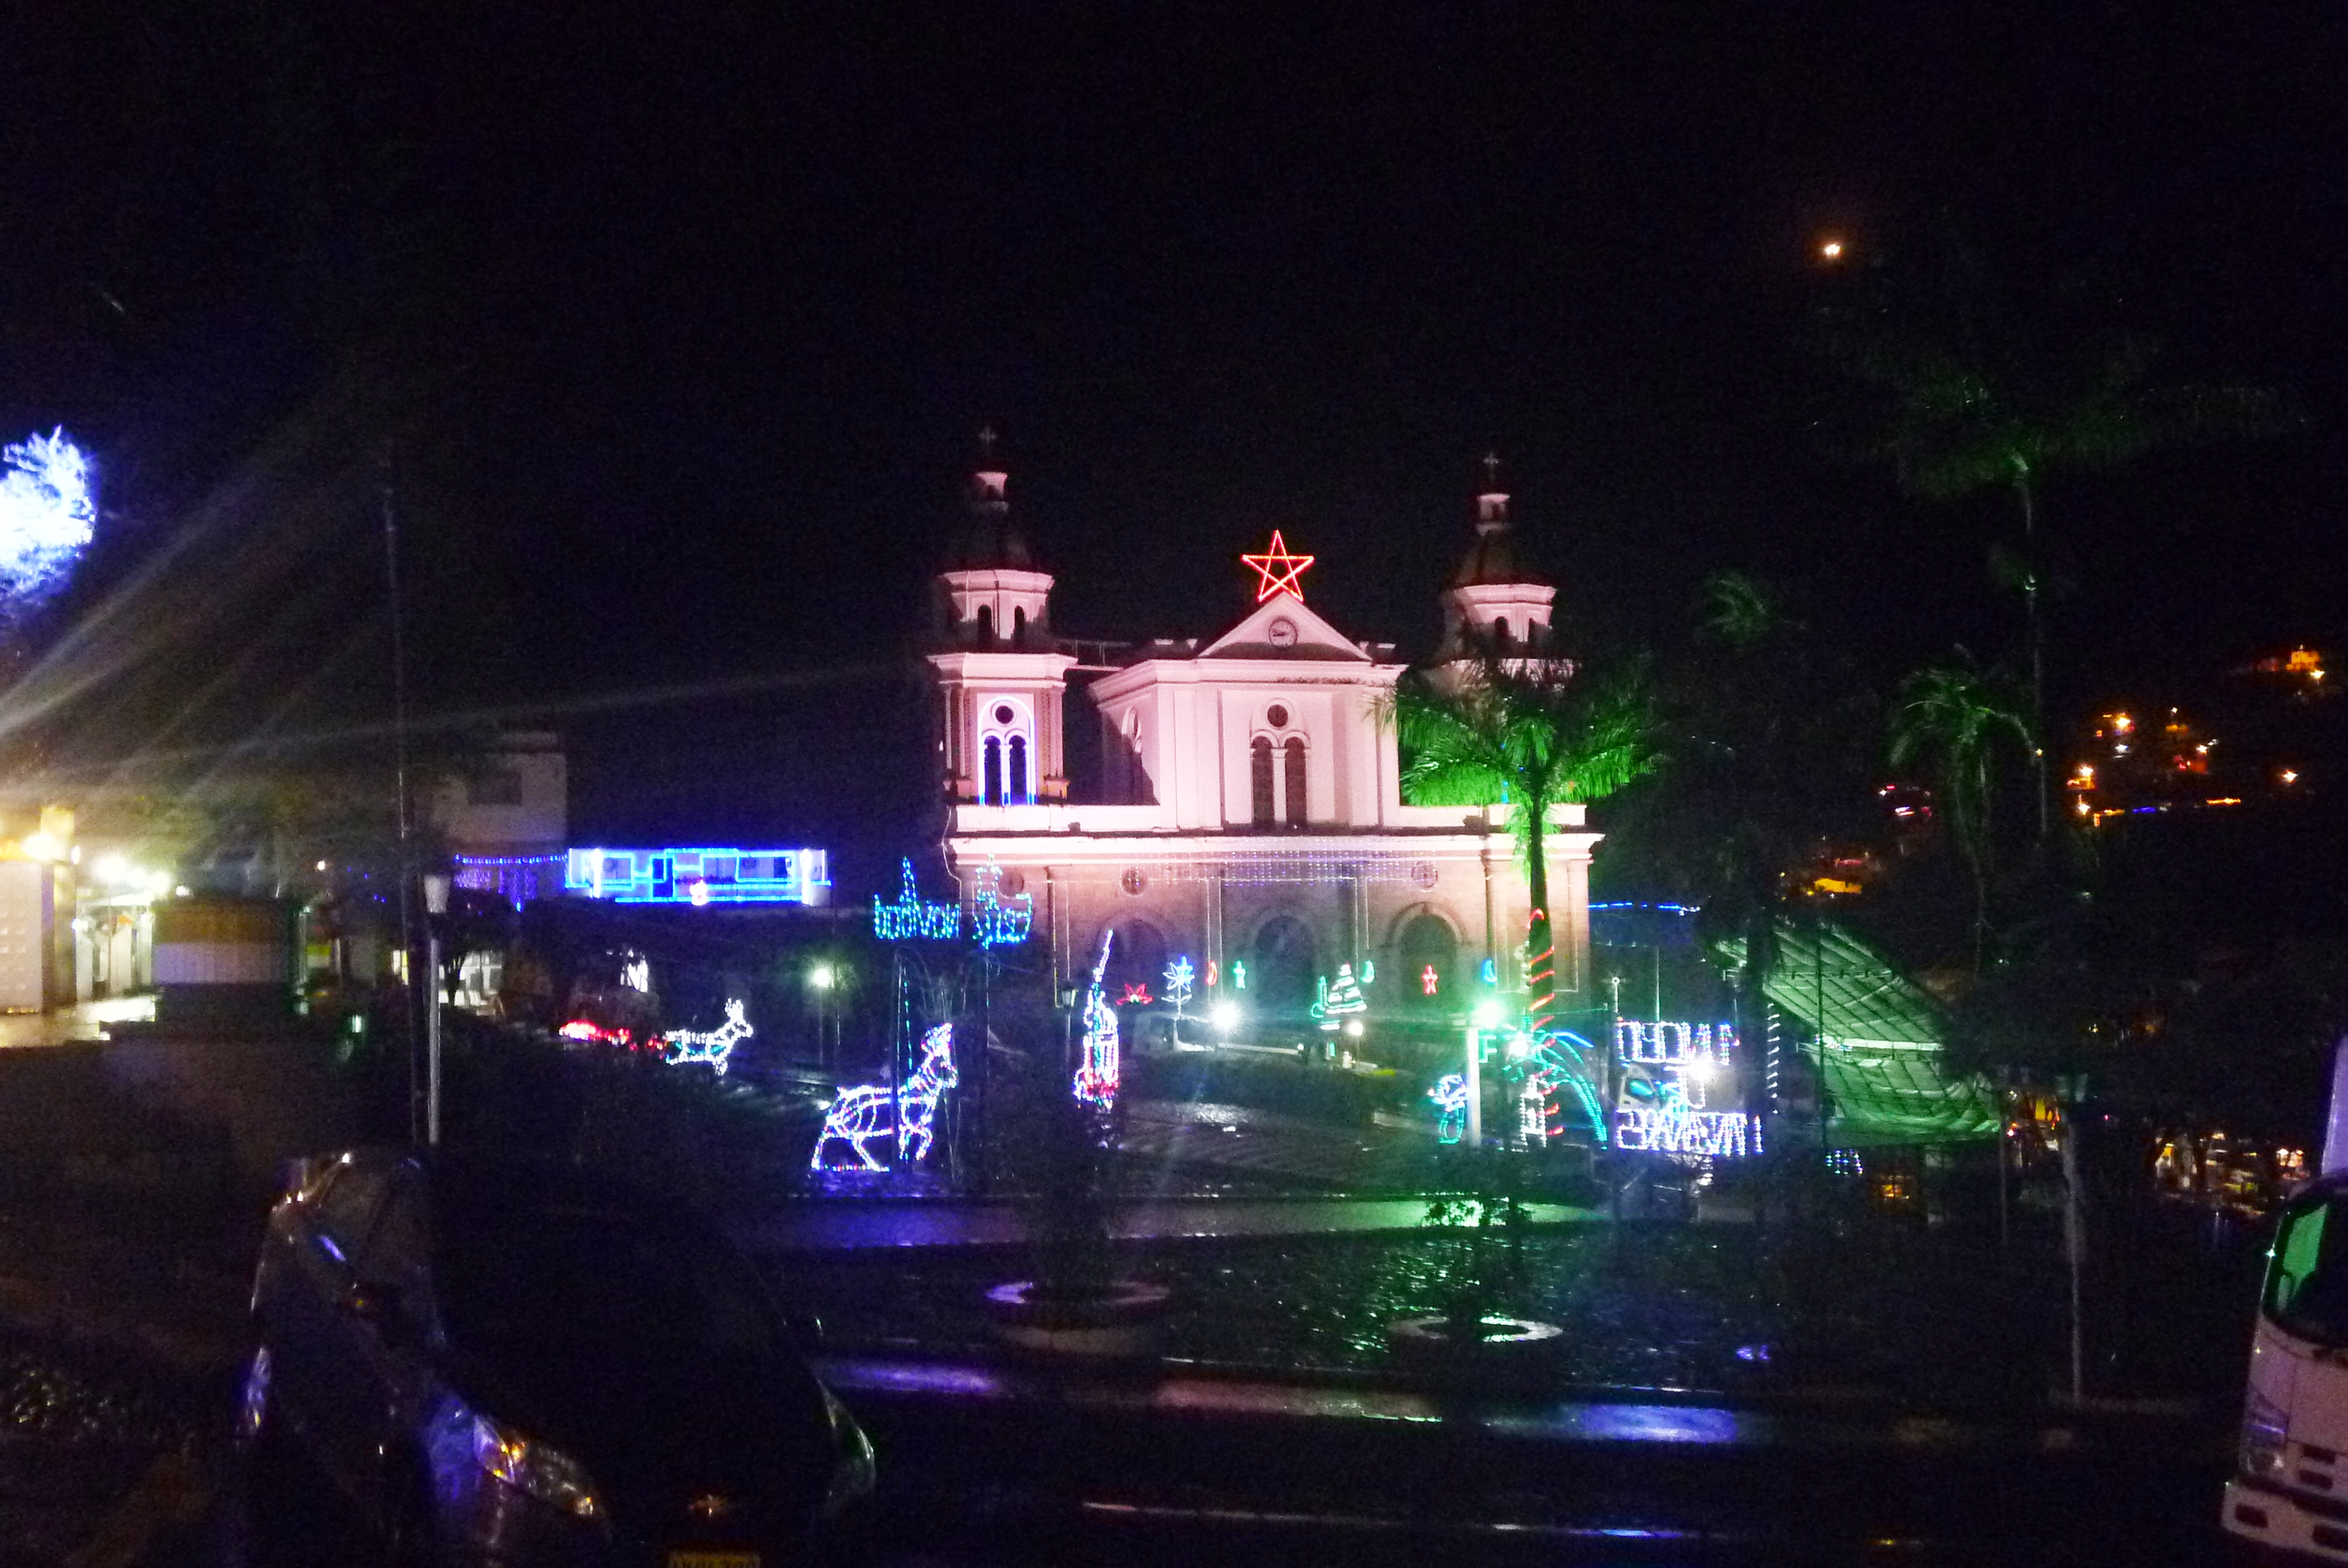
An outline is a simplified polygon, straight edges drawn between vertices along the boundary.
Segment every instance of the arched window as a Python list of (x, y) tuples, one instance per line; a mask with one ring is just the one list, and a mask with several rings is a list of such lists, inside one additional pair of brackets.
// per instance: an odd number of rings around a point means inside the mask
[(1025, 699), (1009, 696), (979, 697), (976, 709), (977, 735), (983, 761), (982, 801), (989, 804), (1034, 804), (1038, 761), (1033, 714)]
[(1269, 737), (1259, 735), (1252, 740), (1251, 752), (1252, 809), (1252, 822), (1259, 826), (1271, 825), (1275, 820), (1272, 743)]
[(1505, 651), (1510, 646), (1511, 638), (1508, 622), (1505, 618), (1495, 618), (1492, 625), (1492, 641), (1496, 649)]
[(1397, 995), (1411, 1010), (1456, 1012), (1467, 1009), (1468, 999), (1462, 994), (1456, 935), (1445, 920), (1431, 913), (1421, 913), (1404, 925), (1396, 940), (1394, 970), (1397, 983), (1389, 994)]
[(1257, 933), (1247, 989), (1250, 1009), (1302, 1020), (1314, 1000), (1318, 965), (1317, 944), (1310, 928), (1296, 918), (1280, 915), (1268, 921)]
[(1014, 607), (1012, 635), (1012, 642), (1014, 648), (1025, 648), (1027, 634), (1027, 620), (1024, 607)]
[(1305, 746), (1303, 738), (1291, 736), (1284, 743), (1285, 784), (1285, 820), (1292, 826), (1303, 826), (1309, 815)]
[(976, 612), (977, 640), (982, 644), (991, 644), (994, 640), (993, 610), (991, 606), (981, 604)]

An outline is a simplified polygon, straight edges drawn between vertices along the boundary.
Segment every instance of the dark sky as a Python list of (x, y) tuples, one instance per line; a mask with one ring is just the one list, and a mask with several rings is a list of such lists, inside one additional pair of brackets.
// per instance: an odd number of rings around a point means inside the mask
[[(570, 718), (586, 836), (852, 838), (877, 864), (921, 797), (904, 684), (868, 671), (904, 655), (982, 419), (1004, 431), (1014, 505), (1060, 584), (1061, 627), (1108, 636), (1213, 633), (1245, 602), (1237, 555), (1276, 528), (1319, 559), (1312, 602), (1353, 633), (1427, 649), (1480, 452), (1504, 454), (1529, 550), (1560, 585), (1560, 621), (1592, 652), (1674, 634), (1705, 569), (1737, 564), (1783, 578), (1884, 672), (1959, 641), (1998, 650), (2013, 632), (1981, 568), (1996, 502), (1928, 507), (1820, 454), (1807, 426), (1834, 384), (1797, 340), (1830, 276), (1811, 247), (1838, 233), (1855, 268), (1900, 265), (1952, 215), (2018, 290), (2089, 277), (2117, 319), (2164, 342), (2162, 377), (2283, 385), (2312, 417), (2306, 433), (2251, 447), (2189, 451), (2048, 493), (2079, 582), (2062, 615), (2072, 701), (2156, 689), (2290, 639), (2343, 641), (2343, 159), (2348, 25), (2333, 5), (1906, 6), (1800, 0), (1746, 5), (325, 6), (272, 0), (95, 0), (19, 25), (0, 155), (0, 415), (10, 432), (66, 422), (106, 461), (109, 538), (72, 611), (84, 633), (36, 669), (41, 693), (148, 690), (77, 723), (84, 754), (147, 754), (263, 719), (296, 733), (379, 712), (383, 634), (369, 518), (377, 405), (401, 427), (424, 706), (501, 709), (766, 678), (791, 683), (756, 698), (606, 709)], [(191, 720), (190, 670), (222, 719)]]

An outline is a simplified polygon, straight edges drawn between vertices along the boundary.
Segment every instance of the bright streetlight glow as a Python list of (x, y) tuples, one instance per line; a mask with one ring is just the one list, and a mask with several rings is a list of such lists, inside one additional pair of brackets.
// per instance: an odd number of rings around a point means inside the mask
[(833, 966), (829, 963), (818, 963), (809, 973), (809, 983), (819, 990), (828, 990), (835, 986), (837, 975)]
[(1363, 1035), (1365, 1031), (1363, 1023), (1358, 1020), (1351, 1020), (1344, 1027), (1344, 1031), (1347, 1036), (1357, 1038)]
[(1503, 1009), (1498, 1002), (1488, 999), (1478, 1003), (1473, 1010), (1472, 1020), (1478, 1029), (1496, 1029), (1501, 1022), (1504, 1016)]
[(1821, 258), (1829, 261), (1839, 260), (1844, 252), (1844, 242), (1838, 239), (1829, 239), (1822, 241), (1818, 248)]
[(1241, 1020), (1241, 1009), (1236, 1002), (1222, 1001), (1215, 1004), (1210, 1010), (1210, 1020), (1218, 1032), (1227, 1036), (1236, 1031)]

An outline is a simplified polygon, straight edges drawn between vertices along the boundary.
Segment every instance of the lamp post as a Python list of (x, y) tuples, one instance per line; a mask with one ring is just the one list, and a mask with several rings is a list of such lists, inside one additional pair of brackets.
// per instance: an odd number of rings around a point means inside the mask
[(1466, 1141), (1470, 1147), (1480, 1151), (1482, 1147), (1482, 1127), (1481, 1040), (1484, 1030), (1498, 1026), (1502, 1016), (1498, 1001), (1487, 1000), (1478, 1004), (1473, 1010), (1466, 1033), (1465, 1082), (1467, 1092), (1467, 1114)]
[(441, 1137), (442, 1053), (440, 960), (440, 919), (448, 910), (451, 883), (448, 875), (431, 874), (422, 878), (427, 914), (427, 1068), (426, 1126), (427, 1146), (438, 1146)]
[(826, 1017), (829, 994), (838, 982), (839, 977), (835, 967), (829, 961), (819, 961), (809, 971), (808, 982), (815, 994), (815, 1010), (817, 1057), (819, 1066), (829, 1061), (826, 1040)]

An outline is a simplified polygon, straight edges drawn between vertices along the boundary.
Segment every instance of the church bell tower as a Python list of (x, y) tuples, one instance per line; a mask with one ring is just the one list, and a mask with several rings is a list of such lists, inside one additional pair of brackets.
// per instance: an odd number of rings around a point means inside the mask
[(982, 430), (979, 463), (971, 476), (965, 519), (944, 570), (936, 576), (933, 651), (926, 656), (939, 684), (941, 725), (938, 752), (945, 798), (956, 805), (1024, 805), (1065, 800), (1067, 791), (1063, 746), (1066, 672), (1076, 661), (1058, 649), (1050, 630), (1049, 595), (1055, 579), (1038, 567), (1008, 507), (1006, 469), (996, 460), (994, 433)]

